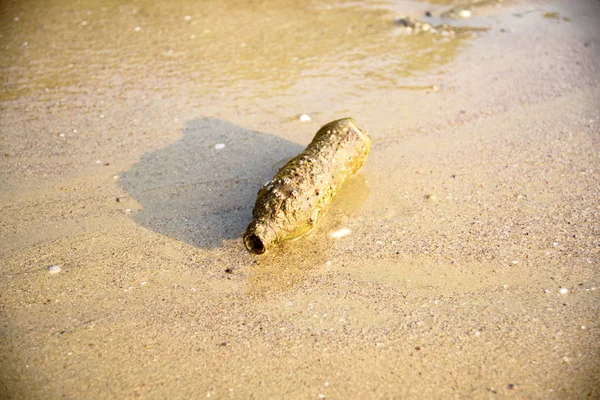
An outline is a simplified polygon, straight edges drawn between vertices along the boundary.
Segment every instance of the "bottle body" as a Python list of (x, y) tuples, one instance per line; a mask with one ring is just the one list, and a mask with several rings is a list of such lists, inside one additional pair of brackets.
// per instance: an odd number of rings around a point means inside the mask
[(371, 141), (368, 133), (359, 129), (352, 118), (345, 118), (328, 123), (321, 128), (304, 151), (290, 161), (259, 191), (253, 212), (253, 220), (244, 235), (244, 244), (249, 251), (255, 254), (262, 254), (278, 243), (297, 238), (311, 230), (316, 224), (320, 216), (331, 203), (336, 193), (345, 181), (362, 167), (369, 153)]

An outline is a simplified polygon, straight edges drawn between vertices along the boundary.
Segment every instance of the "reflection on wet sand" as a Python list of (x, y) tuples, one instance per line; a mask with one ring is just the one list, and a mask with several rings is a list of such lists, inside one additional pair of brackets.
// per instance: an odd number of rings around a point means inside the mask
[(328, 233), (345, 226), (344, 224), (358, 213), (366, 201), (369, 193), (369, 189), (364, 174), (360, 173), (349, 179), (335, 197), (332, 205), (327, 211), (314, 229), (306, 235), (293, 241), (284, 243), (263, 256), (257, 257), (249, 269), (250, 274), (247, 285), (247, 294), (254, 298), (263, 298), (270, 295), (287, 291), (303, 281), (314, 272), (315, 268), (322, 267), (328, 263), (330, 253), (335, 241), (340, 240), (329, 237)]

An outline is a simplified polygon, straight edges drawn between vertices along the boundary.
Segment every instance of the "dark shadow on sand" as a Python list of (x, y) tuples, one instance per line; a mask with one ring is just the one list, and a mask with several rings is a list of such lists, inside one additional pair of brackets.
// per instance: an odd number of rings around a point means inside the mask
[[(249, 130), (219, 119), (205, 118), (189, 121), (185, 126), (182, 138), (166, 148), (144, 155), (140, 161), (121, 176), (120, 185), (128, 194), (142, 205), (144, 209), (135, 214), (134, 219), (139, 224), (157, 232), (198, 247), (207, 248), (221, 247), (224, 241), (241, 237), (251, 219), (251, 214), (258, 191), (282, 165), (281, 160), (294, 156), (303, 150), (303, 146), (269, 134)], [(224, 149), (216, 149), (215, 144), (225, 144)]]

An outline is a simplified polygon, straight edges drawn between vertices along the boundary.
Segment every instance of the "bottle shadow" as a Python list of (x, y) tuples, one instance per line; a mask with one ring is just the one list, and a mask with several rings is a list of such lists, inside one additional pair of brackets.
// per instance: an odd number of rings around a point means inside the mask
[(152, 230), (200, 248), (210, 249), (222, 246), (224, 241), (240, 238), (251, 219), (251, 212), (259, 189), (276, 173), (283, 159), (294, 156), (303, 150), (303, 146), (272, 135), (247, 129), (222, 120), (211, 118), (203, 118), (186, 122), (181, 139), (163, 149), (144, 155), (139, 162), (121, 176), (119, 185), (144, 208), (132, 217), (139, 224)]

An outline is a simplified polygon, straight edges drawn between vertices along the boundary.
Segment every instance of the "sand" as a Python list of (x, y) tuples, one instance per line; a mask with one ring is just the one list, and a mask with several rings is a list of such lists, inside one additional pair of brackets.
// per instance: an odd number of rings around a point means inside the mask
[[(323, 1), (121, 2), (4, 1), (0, 17), (0, 266), (0, 397), (12, 399), (215, 398), (365, 399), (400, 398), (600, 398), (600, 3), (596, 1), (437, 1), (327, 2)], [(262, 256), (249, 255), (241, 242), (258, 189), (290, 158), (303, 149), (322, 124), (350, 115), (373, 136), (373, 147), (366, 165), (346, 186), (313, 233)], [(412, 35), (393, 21), (405, 15), (454, 26), (454, 33)], [(456, 5), (472, 11), (468, 19), (444, 19), (439, 15)]]

